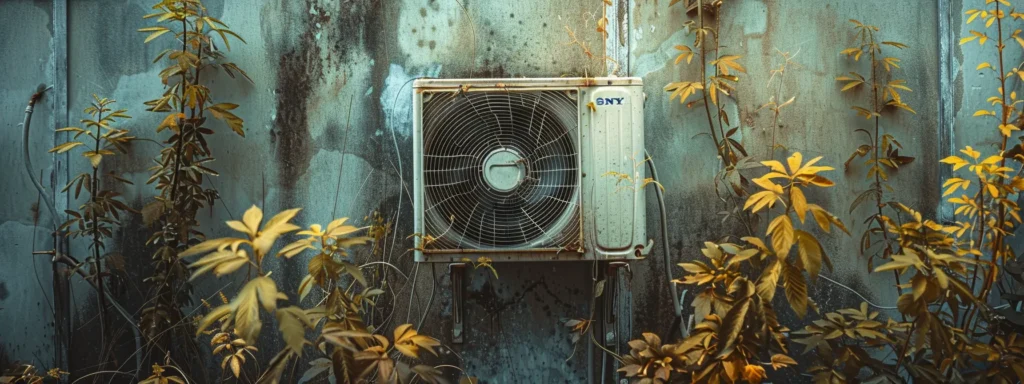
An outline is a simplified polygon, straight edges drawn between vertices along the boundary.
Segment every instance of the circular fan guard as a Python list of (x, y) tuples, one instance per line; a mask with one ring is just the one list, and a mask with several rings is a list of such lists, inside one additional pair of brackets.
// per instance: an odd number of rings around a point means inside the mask
[(472, 91), (459, 94), (439, 93), (425, 97), (423, 117), (423, 155), (424, 219), (425, 234), (434, 237), (429, 249), (479, 249), (556, 248), (571, 245), (579, 235), (578, 202), (578, 141), (576, 132), (578, 113), (575, 91)]

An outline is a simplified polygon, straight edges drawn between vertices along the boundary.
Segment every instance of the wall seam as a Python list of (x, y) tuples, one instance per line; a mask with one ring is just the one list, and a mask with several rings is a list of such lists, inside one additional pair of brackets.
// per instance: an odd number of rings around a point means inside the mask
[[(939, 155), (941, 159), (954, 154), (954, 125), (955, 121), (953, 99), (953, 44), (955, 40), (952, 29), (952, 14), (950, 0), (938, 0), (939, 87), (938, 92), (939, 96), (938, 115)], [(937, 214), (940, 222), (946, 223), (953, 222), (954, 216), (951, 211), (952, 207), (946, 204), (939, 204)], [(951, 168), (939, 163), (939, 182), (938, 186), (941, 196), (941, 184), (952, 176)]]
[[(53, 67), (52, 114), (55, 128), (68, 126), (68, 13), (67, 0), (53, 0), (52, 19), (53, 30), (52, 43)], [(55, 308), (54, 331), (54, 350), (57, 366), (70, 371), (69, 351), (71, 336), (64, 334), (70, 329), (70, 307), (65, 295), (67, 283), (63, 278), (62, 268), (55, 264), (52, 278), (53, 296)], [(69, 207), (68, 194), (58, 192), (69, 180), (68, 153), (53, 155), (53, 172), (50, 177), (54, 203), (57, 212), (63, 212)], [(55, 238), (55, 252), (68, 249), (68, 238)], [(67, 140), (67, 132), (55, 132), (53, 138), (53, 145)], [(53, 217), (54, 221), (61, 225), (60, 217)], [(66, 382), (66, 377), (60, 380)], [(54, 127), (45, 127), (50, 130)]]

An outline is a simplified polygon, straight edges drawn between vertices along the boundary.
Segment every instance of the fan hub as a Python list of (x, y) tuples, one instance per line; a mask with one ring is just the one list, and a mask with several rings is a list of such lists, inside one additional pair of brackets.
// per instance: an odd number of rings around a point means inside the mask
[(517, 151), (507, 148), (499, 148), (489, 153), (484, 160), (482, 168), (484, 179), (489, 186), (495, 190), (502, 192), (507, 192), (513, 190), (520, 185), (526, 174), (525, 160)]

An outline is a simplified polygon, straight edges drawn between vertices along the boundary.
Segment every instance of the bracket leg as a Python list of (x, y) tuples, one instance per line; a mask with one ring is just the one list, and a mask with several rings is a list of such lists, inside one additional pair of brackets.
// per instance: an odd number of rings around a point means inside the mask
[(452, 263), (448, 265), (451, 280), (452, 308), (452, 317), (453, 321), (452, 330), (452, 344), (462, 344), (464, 341), (464, 284), (466, 267), (466, 263)]

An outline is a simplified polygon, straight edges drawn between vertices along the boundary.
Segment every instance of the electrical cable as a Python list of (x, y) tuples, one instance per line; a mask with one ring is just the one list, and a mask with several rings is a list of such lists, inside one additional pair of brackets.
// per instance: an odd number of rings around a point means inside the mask
[[(648, 151), (645, 150), (645, 161), (648, 167), (651, 172), (651, 176), (656, 185), (655, 190), (659, 204), (662, 239), (664, 265), (666, 276), (669, 285), (676, 318), (678, 319), (681, 337), (688, 336), (685, 323), (682, 312), (682, 306), (676, 285), (673, 281), (672, 267), (670, 257), (670, 249), (668, 235), (667, 212), (663, 192), (661, 188), (654, 162)], [(665, 340), (670, 339), (666, 336)]]
[(412, 280), (408, 280), (406, 284), (410, 286), (410, 297), (408, 301), (407, 308), (405, 323), (409, 324), (412, 313), (412, 306), (415, 296), (416, 289), (416, 285), (420, 263), (416, 263), (412, 276)]
[(431, 269), (432, 281), (431, 292), (428, 298), (427, 303), (423, 310), (423, 312), (419, 321), (416, 328), (418, 330), (422, 329), (423, 324), (431, 307), (432, 302), (434, 298), (437, 284), (436, 275), (436, 268), (435, 270), (436, 263), (431, 263)]
[(823, 274), (819, 273), (818, 276), (831, 283), (838, 286), (843, 288), (853, 293), (862, 299), (866, 303), (870, 306), (878, 309), (889, 310), (898, 310), (898, 307), (888, 306), (883, 306), (876, 304), (872, 302), (856, 290), (828, 277)]

